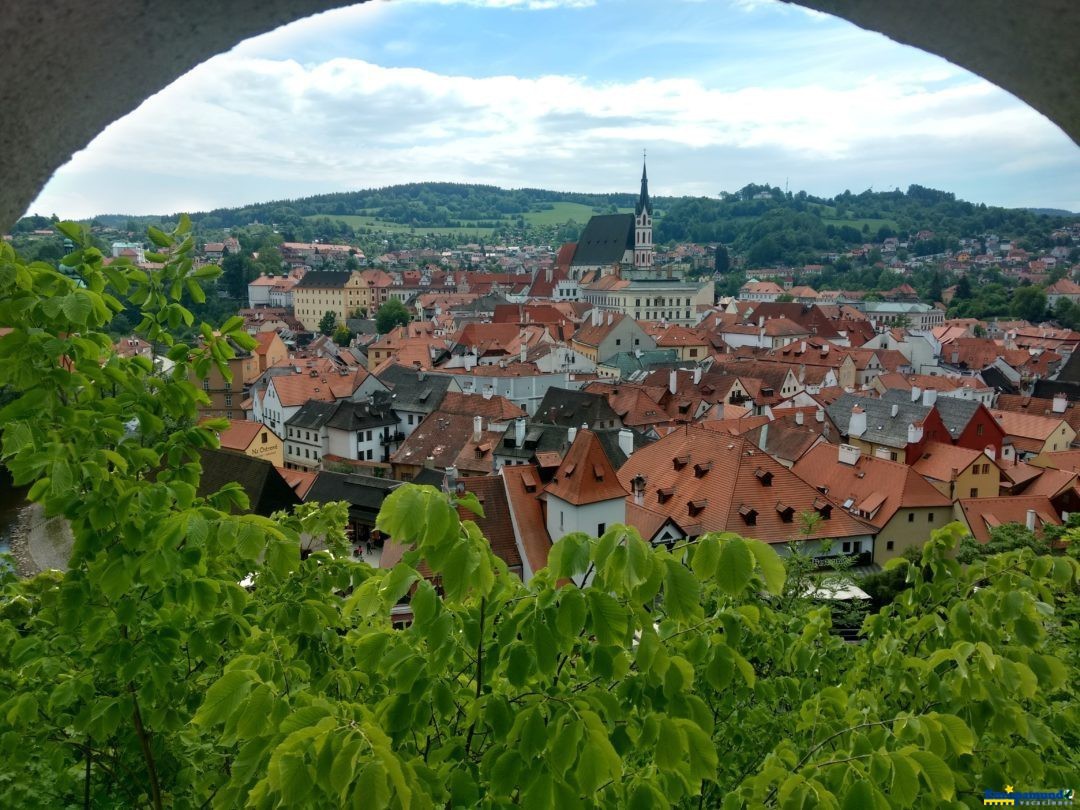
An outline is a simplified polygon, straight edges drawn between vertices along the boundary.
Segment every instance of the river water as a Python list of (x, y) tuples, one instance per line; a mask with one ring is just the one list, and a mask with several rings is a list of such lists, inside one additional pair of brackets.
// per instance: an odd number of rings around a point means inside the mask
[(6, 469), (0, 466), (0, 552), (9, 552), (12, 538), (18, 526), (21, 513), (28, 505), (25, 499), (26, 488), (16, 487), (12, 484), (10, 476)]

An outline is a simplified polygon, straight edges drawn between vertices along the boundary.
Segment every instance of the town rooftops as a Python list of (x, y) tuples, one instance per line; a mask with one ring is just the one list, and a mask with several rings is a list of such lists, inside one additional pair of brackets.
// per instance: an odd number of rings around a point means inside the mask
[(910, 425), (920, 426), (934, 407), (908, 401), (891, 401), (884, 399), (874, 399), (846, 393), (825, 408), (828, 414), (843, 435), (850, 436), (850, 423), (853, 407), (858, 406), (865, 412), (866, 428), (864, 433), (852, 436), (868, 442), (898, 448), (905, 448), (908, 444), (908, 429)]
[(565, 427), (579, 427), (584, 424), (591, 428), (611, 428), (619, 425), (619, 418), (604, 395), (557, 388), (548, 388), (531, 421), (538, 423), (556, 424)]
[[(745, 439), (691, 425), (678, 427), (657, 442), (634, 453), (618, 474), (623, 485), (632, 491), (638, 476), (643, 478), (642, 506), (672, 519), (686, 535), (693, 536), (712, 531), (731, 531), (772, 543), (801, 539), (842, 538), (874, 534), (877, 529), (842, 510), (837, 504)], [(805, 536), (798, 515), (814, 512), (822, 520)]]
[(964, 518), (974, 538), (981, 543), (989, 542), (991, 529), (1008, 524), (1027, 525), (1029, 517), (1028, 512), (1033, 512), (1036, 533), (1041, 535), (1044, 527), (1048, 525), (1061, 525), (1061, 519), (1047, 496), (1030, 496), (1021, 495), (1004, 498), (1000, 497), (961, 499), (959, 503)]
[(220, 448), (244, 452), (249, 447), (261, 431), (265, 430), (273, 435), (271, 430), (259, 422), (243, 420), (229, 420), (229, 428), (219, 434)]
[(925, 443), (921, 456), (912, 464), (912, 468), (921, 476), (938, 481), (946, 482), (954, 480), (956, 476), (966, 470), (975, 462), (981, 459), (989, 460), (983, 452), (942, 442), (930, 441)]
[(898, 509), (924, 507), (950, 507), (951, 501), (939, 492), (914, 470), (906, 465), (860, 453), (853, 463), (844, 462), (846, 450), (833, 445), (823, 444), (813, 448), (794, 465), (793, 472), (819, 490), (824, 492), (835, 502), (880, 528), (889, 522)]

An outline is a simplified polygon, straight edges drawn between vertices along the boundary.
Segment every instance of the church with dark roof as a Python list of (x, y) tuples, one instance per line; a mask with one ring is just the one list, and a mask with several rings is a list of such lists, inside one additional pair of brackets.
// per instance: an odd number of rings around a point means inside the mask
[(653, 208), (649, 196), (646, 166), (643, 162), (640, 192), (633, 214), (627, 213), (599, 215), (591, 217), (575, 246), (569, 269), (569, 278), (587, 283), (609, 274), (618, 273), (626, 277), (647, 276), (652, 272), (654, 256), (653, 229)]

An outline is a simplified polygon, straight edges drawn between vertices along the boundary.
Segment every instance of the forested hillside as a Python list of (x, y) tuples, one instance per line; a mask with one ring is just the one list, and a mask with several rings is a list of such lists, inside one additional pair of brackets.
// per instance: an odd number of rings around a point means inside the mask
[[(1007, 209), (957, 200), (954, 194), (912, 184), (906, 191), (843, 193), (829, 199), (753, 184), (719, 197), (655, 197), (656, 242), (661, 245), (687, 241), (726, 244), (752, 268), (782, 264), (798, 266), (819, 261), (822, 255), (893, 236), (906, 237), (925, 230), (933, 233), (910, 248), (915, 255), (931, 255), (952, 246), (960, 238), (992, 233), (1031, 249), (1047, 247), (1052, 230), (1077, 219), (1077, 215), (1045, 214), (1026, 209)], [(330, 194), (213, 210), (191, 215), (199, 236), (209, 239), (254, 222), (273, 226), (287, 241), (350, 240), (359, 243), (388, 236), (396, 244), (515, 241), (551, 244), (576, 238), (591, 215), (632, 210), (635, 194), (590, 194), (532, 189), (507, 190), (492, 186), (445, 183), (415, 183), (384, 188)], [(138, 233), (148, 224), (173, 225), (177, 217), (104, 215), (95, 218), (96, 223)], [(25, 219), (15, 230), (42, 227), (40, 216)]]

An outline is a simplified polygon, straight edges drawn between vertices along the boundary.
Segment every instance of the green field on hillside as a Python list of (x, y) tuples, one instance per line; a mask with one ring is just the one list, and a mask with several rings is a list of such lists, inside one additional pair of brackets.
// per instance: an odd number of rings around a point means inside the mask
[(328, 214), (304, 217), (310, 220), (319, 219), (324, 217), (337, 221), (341, 221), (355, 229), (368, 228), (376, 231), (392, 233), (408, 233), (442, 235), (466, 235), (489, 236), (492, 232), (493, 228), (467, 227), (438, 227), (422, 226), (414, 228), (408, 225), (386, 221), (370, 215), (332, 215)]

